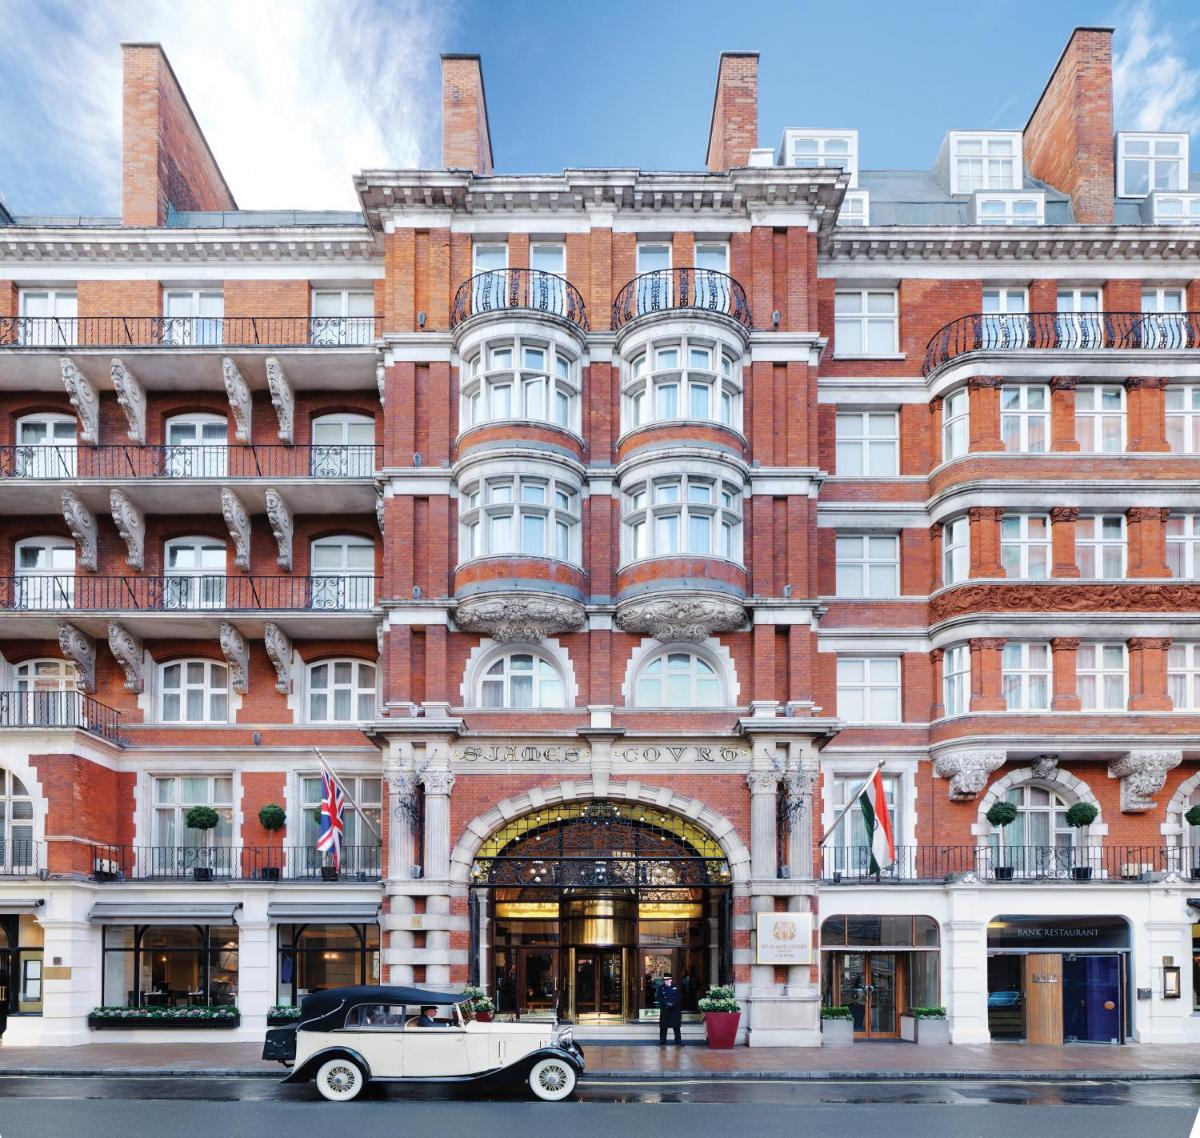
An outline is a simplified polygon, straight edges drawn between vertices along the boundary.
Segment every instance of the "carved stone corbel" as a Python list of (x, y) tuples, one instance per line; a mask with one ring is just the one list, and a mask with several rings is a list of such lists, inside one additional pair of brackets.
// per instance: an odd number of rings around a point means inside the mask
[(248, 645), (242, 634), (230, 623), (222, 622), (219, 627), (219, 639), (220, 647), (230, 669), (230, 685), (233, 691), (244, 694), (248, 691)]
[(386, 501), (383, 488), (379, 486), (376, 486), (375, 509), (377, 524), (381, 534), (384, 534), (385, 512), (385, 503)]
[(97, 445), (99, 440), (99, 401), (96, 391), (71, 360), (63, 358), (60, 364), (62, 379), (70, 402), (78, 418), (80, 426), (79, 442), (90, 445)]
[(61, 622), (59, 626), (59, 643), (63, 656), (74, 664), (76, 676), (76, 690), (89, 694), (95, 691), (96, 650), (94, 641), (77, 627), (67, 622)]
[(113, 358), (111, 365), (111, 375), (118, 401), (124, 412), (129, 426), (128, 435), (131, 440), (139, 445), (146, 445), (146, 396), (140, 384), (132, 373), (119, 358)]
[(382, 658), (384, 649), (386, 625), (384, 621), (379, 621), (376, 626), (376, 636), (377, 658)]
[(280, 568), (290, 572), (293, 566), (293, 542), (294, 528), (292, 512), (278, 490), (273, 488), (266, 488), (265, 494), (267, 518), (278, 546), (277, 563)]
[(385, 405), (386, 383), (386, 370), (381, 359), (376, 366), (376, 381), (379, 397), (379, 401), (381, 406)]
[(234, 361), (229, 357), (222, 357), (223, 380), (235, 425), (235, 438), (248, 444), (251, 440), (252, 420), (252, 399), (249, 387)]
[(144, 689), (143, 661), (144, 659), (142, 641), (135, 637), (116, 621), (108, 623), (108, 642), (111, 653), (123, 669), (126, 677), (124, 686), (127, 691), (140, 694)]
[(673, 594), (641, 596), (618, 604), (615, 623), (625, 632), (642, 635), (647, 634), (664, 643), (683, 641), (700, 642), (717, 633), (734, 631), (744, 626), (746, 618), (745, 606), (735, 598), (710, 593), (706, 594)]
[(67, 526), (78, 545), (77, 565), (94, 572), (97, 568), (97, 523), (95, 515), (79, 498), (73, 491), (63, 490), (61, 497), (62, 509)]
[(221, 491), (222, 512), (229, 532), (235, 547), (234, 564), (245, 571), (250, 571), (250, 549), (251, 527), (250, 516), (245, 506), (233, 491), (227, 487), (223, 487)]
[(279, 438), (282, 443), (290, 445), (294, 440), (294, 412), (295, 404), (294, 395), (283, 371), (280, 361), (274, 357), (268, 357), (265, 362), (266, 374), (271, 401), (275, 409), (279, 424)]
[(264, 645), (275, 669), (277, 677), (275, 686), (278, 691), (285, 695), (291, 693), (293, 684), (292, 673), (292, 659), (293, 651), (290, 639), (276, 624), (268, 622), (264, 627)]
[(110, 493), (110, 504), (112, 516), (117, 529), (127, 548), (126, 562), (129, 567), (139, 571), (144, 570), (145, 528), (145, 520), (143, 512), (136, 506), (124, 491), (113, 488)]
[(564, 597), (518, 593), (469, 597), (459, 602), (454, 618), (460, 628), (489, 636), (498, 642), (521, 641), (537, 642), (547, 637), (577, 631), (583, 626), (586, 614), (581, 604)]
[(1182, 760), (1182, 751), (1177, 749), (1130, 750), (1109, 762), (1108, 776), (1121, 779), (1121, 812), (1141, 813), (1155, 808), (1156, 804), (1152, 797), (1164, 787), (1167, 772), (1180, 764)]
[(971, 749), (938, 754), (934, 760), (934, 770), (937, 775), (950, 780), (949, 797), (956, 801), (967, 801), (976, 799), (983, 790), (989, 775), (1000, 768), (1006, 760), (1006, 752), (998, 750)]

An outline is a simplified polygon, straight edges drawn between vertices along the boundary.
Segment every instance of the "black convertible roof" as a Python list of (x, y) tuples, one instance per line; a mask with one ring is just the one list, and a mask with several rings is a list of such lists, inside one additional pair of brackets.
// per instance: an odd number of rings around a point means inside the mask
[(296, 1030), (323, 1031), (343, 1026), (343, 1016), (350, 1007), (364, 1003), (418, 1005), (445, 1005), (461, 1003), (464, 999), (463, 992), (439, 992), (421, 988), (388, 986), (352, 986), (325, 990), (308, 995), (302, 1000), (300, 1020)]

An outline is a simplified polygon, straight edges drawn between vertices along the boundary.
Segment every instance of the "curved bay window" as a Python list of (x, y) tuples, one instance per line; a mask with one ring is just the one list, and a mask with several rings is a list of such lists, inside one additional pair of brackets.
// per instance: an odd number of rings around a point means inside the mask
[(940, 1006), (939, 957), (939, 929), (936, 921), (927, 915), (837, 915), (826, 919), (821, 925), (822, 977), (822, 1004), (850, 1007), (856, 1035), (866, 1037), (897, 1037), (902, 1029), (898, 1018), (915, 1008)]
[(631, 359), (627, 367), (623, 398), (623, 427), (626, 432), (651, 423), (679, 420), (715, 422), (740, 431), (742, 424), (741, 358), (725, 346), (712, 340), (685, 337), (650, 344)]
[(579, 434), (580, 400), (579, 359), (560, 345), (550, 340), (519, 337), (487, 342), (467, 356), (462, 365), (461, 430), (466, 430), (483, 423), (499, 421), (532, 421), (550, 423)]
[(188, 925), (113, 925), (104, 928), (102, 1005), (109, 1007), (233, 1006), (237, 1004), (239, 955), (237, 927), (230, 926)]
[(380, 930), (377, 924), (309, 924), (279, 925), (278, 933), (277, 1005), (294, 1007), (307, 995), (322, 990), (344, 986), (380, 984)]
[(489, 979), (500, 1011), (520, 1015), (563, 1015), (584, 1023), (656, 1018), (658, 990), (663, 976), (672, 973), (682, 991), (684, 1011), (691, 1013), (708, 985), (732, 976), (729, 952), (731, 873), (719, 843), (688, 819), (649, 805), (598, 800), (543, 809), (512, 821), (483, 843), (472, 868), (472, 884), (489, 903), (471, 951), (478, 957), (481, 943), (491, 944), (491, 961), (480, 960), (480, 975)]
[(623, 495), (624, 564), (653, 557), (680, 555), (714, 556), (741, 564), (741, 490), (736, 484), (709, 476), (690, 474), (682, 476), (657, 478), (627, 486)]
[(545, 557), (576, 564), (580, 563), (580, 496), (577, 488), (570, 483), (548, 477), (523, 475), (518, 477), (485, 477), (465, 484), (460, 491), (460, 563), (479, 558), (501, 556)]

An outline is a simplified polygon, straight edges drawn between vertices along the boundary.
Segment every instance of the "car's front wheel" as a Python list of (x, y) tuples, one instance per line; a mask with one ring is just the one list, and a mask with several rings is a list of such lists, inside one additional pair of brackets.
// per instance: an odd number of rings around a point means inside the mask
[(576, 1083), (576, 1073), (574, 1067), (565, 1060), (555, 1057), (541, 1059), (531, 1068), (528, 1081), (530, 1088), (535, 1096), (544, 1101), (560, 1101), (566, 1098), (574, 1091)]
[(349, 1059), (339, 1057), (325, 1062), (318, 1070), (315, 1077), (317, 1087), (322, 1096), (331, 1101), (349, 1101), (359, 1094), (366, 1082), (364, 1073), (357, 1063)]

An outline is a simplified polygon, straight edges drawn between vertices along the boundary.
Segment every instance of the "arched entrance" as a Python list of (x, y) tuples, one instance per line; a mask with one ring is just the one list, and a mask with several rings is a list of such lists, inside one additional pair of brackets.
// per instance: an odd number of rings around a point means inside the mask
[(650, 803), (597, 799), (546, 806), (511, 819), (482, 843), (471, 865), (470, 882), (487, 895), (487, 937), (479, 942), (480, 970), (502, 1013), (530, 1016), (556, 1014), (581, 1022), (617, 1022), (656, 1015), (656, 989), (661, 976), (671, 971), (683, 992), (685, 1011), (691, 1011), (707, 986), (731, 975), (728, 953), (733, 874), (720, 843), (690, 819)]

